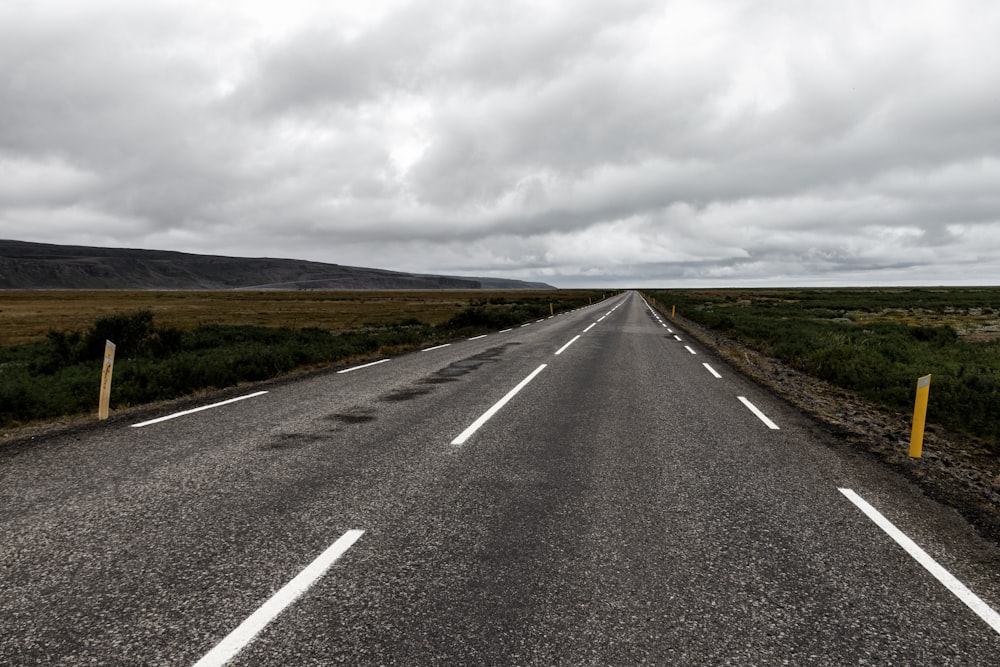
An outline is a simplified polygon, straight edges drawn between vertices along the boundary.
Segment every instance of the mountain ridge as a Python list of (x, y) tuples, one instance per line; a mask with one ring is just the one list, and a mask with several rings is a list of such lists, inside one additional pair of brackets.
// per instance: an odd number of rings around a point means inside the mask
[(229, 290), (250, 289), (273, 290), (323, 289), (336, 290), (393, 289), (555, 289), (544, 283), (505, 279), (419, 274), (301, 260), (270, 258), (247, 258), (216, 255), (204, 255), (174, 251), (62, 245), (0, 239), (0, 289), (124, 289)]

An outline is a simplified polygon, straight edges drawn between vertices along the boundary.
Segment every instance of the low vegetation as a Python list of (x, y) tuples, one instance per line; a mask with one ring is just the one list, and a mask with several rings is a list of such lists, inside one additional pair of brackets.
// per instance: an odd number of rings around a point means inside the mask
[(993, 288), (911, 289), (733, 290), (687, 290), (653, 291), (647, 293), (667, 312), (675, 306), (678, 314), (813, 376), (830, 382), (894, 409), (912, 411), (917, 377), (933, 374), (928, 419), (987, 442), (995, 453), (1000, 455), (1000, 289)]
[[(105, 339), (117, 344), (111, 405), (118, 408), (182, 396), (193, 392), (271, 378), (300, 369), (396, 353), (426, 345), (503, 328), (546, 315), (579, 307), (601, 297), (600, 293), (582, 291), (477, 293), (471, 299), (468, 293), (258, 293), (256, 301), (249, 293), (212, 293), (103, 293), (80, 312), (114, 304), (115, 309), (84, 327), (51, 329), (26, 341), (0, 346), (0, 427), (96, 410)], [(30, 302), (31, 293), (4, 294), (0, 322)], [(192, 304), (209, 300), (213, 308), (199, 312), (195, 322), (190, 319)], [(49, 298), (79, 305), (80, 294), (53, 294)], [(289, 326), (289, 322), (308, 321), (308, 326)]]

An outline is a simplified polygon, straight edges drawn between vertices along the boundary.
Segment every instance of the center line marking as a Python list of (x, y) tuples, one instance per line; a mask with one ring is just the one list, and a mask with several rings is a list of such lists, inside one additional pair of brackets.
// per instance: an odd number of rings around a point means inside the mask
[(711, 366), (707, 363), (703, 363), (703, 365), (714, 377), (719, 378), (721, 379), (721, 375)]
[(271, 621), (298, 598), (317, 580), (363, 535), (364, 530), (349, 530), (275, 594), (200, 660), (193, 667), (220, 667), (228, 662), (256, 637)]
[(680, 342), (682, 340), (679, 335), (674, 335), (674, 338), (678, 341)]
[(548, 366), (543, 364), (537, 368), (474, 422), (457, 437), (452, 441), (451, 445), (460, 445), (464, 443), (483, 425), (539, 374), (543, 370)]
[(502, 333), (512, 331), (512, 328), (506, 328), (508, 329), (501, 330), (497, 333)]
[(559, 355), (571, 345), (579, 339), (582, 335), (576, 335), (576, 336), (559, 349), (555, 354), (557, 356)]
[(684, 346), (687, 351), (693, 355), (694, 355), (698, 354), (689, 346), (686, 345)]
[(583, 333), (585, 333), (592, 329), (598, 323), (594, 322), (583, 330)]
[(368, 363), (353, 367), (337, 371), (337, 374), (342, 374), (351, 372), (384, 363), (389, 361), (389, 359), (384, 359)]
[(477, 340), (482, 338), (487, 337), (488, 334), (485, 334), (477, 336), (469, 338), (467, 339), (470, 341), (472, 341)]
[(760, 419), (763, 423), (767, 425), (769, 429), (775, 430), (779, 430), (779, 427), (745, 397), (739, 395), (738, 399)]
[(969, 590), (965, 585), (939, 564), (910, 538), (897, 528), (879, 512), (851, 489), (839, 488), (838, 490), (890, 537), (933, 576), (983, 620), (996, 632), (1000, 635), (1000, 615), (985, 602)]
[(251, 394), (192, 409), (175, 413), (165, 416), (131, 425), (132, 428), (138, 428), (162, 422), (183, 416), (211, 409), (262, 395), (269, 393), (266, 391), (260, 391)]
[(608, 315), (606, 315), (599, 318), (598, 318), (597, 322), (600, 322), (604, 320), (607, 316)]
[(422, 350), (423, 352), (427, 352), (440, 349), (447, 347), (451, 345), (451, 343), (448, 343), (444, 344), (428, 348)]

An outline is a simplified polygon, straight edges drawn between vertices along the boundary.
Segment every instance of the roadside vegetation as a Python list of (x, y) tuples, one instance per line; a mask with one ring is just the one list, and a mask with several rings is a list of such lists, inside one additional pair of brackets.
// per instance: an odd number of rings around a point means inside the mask
[(726, 290), (676, 290), (647, 292), (666, 314), (675, 306), (677, 314), (724, 335), (811, 376), (825, 380), (896, 410), (912, 411), (917, 377), (932, 374), (928, 419), (986, 442), (995, 454), (1000, 455), (1000, 288), (916, 288), (908, 289)]
[[(313, 293), (309, 296), (281, 293), (231, 293), (228, 300), (220, 293), (98, 293), (94, 304), (79, 310), (93, 313), (97, 302), (106, 307), (112, 298), (115, 310), (80, 328), (52, 328), (25, 341), (0, 346), (0, 428), (67, 415), (96, 412), (105, 340), (117, 344), (111, 402), (116, 409), (279, 376), (300, 369), (377, 357), (512, 326), (533, 319), (576, 308), (601, 298), (599, 291), (530, 292), (512, 291), (480, 293)], [(30, 303), (31, 293), (0, 294), (0, 320), (27, 309), (9, 307), (13, 302)], [(213, 309), (199, 312), (197, 323), (186, 320), (193, 302), (210, 298)], [(287, 326), (289, 309), (295, 311), (294, 321), (309, 320), (310, 326)], [(51, 296), (76, 305), (81, 295), (65, 293)], [(266, 320), (268, 324), (238, 323), (242, 319)], [(133, 306), (153, 300), (158, 309)], [(366, 313), (368, 321), (358, 324), (357, 313)], [(316, 310), (309, 313), (302, 304), (313, 304)], [(276, 302), (292, 308), (268, 308)]]

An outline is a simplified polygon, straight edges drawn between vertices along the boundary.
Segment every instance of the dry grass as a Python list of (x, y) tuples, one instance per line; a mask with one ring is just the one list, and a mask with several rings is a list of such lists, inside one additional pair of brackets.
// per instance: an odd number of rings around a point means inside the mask
[(971, 309), (960, 311), (956, 309), (942, 313), (936, 313), (917, 308), (883, 309), (877, 312), (847, 312), (846, 317), (854, 322), (862, 324), (869, 322), (898, 322), (913, 326), (951, 326), (961, 339), (970, 342), (977, 342), (993, 340), (1000, 338), (1000, 317), (991, 312), (985, 314), (979, 309)]
[(202, 324), (254, 325), (299, 328), (313, 327), (331, 330), (351, 330), (370, 324), (394, 323), (411, 317), (430, 324), (441, 324), (476, 300), (501, 297), (516, 301), (525, 298), (554, 299), (566, 296), (566, 291), (447, 290), (443, 291), (0, 291), (0, 346), (42, 339), (49, 330), (85, 330), (98, 318), (114, 313), (147, 309), (153, 312), (157, 326), (190, 329)]

